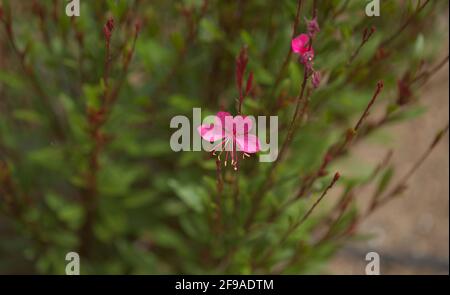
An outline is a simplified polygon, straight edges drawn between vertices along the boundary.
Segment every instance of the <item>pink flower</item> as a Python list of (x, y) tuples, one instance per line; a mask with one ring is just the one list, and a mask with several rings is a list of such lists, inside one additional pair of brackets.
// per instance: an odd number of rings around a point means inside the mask
[(202, 138), (210, 142), (218, 142), (212, 150), (214, 156), (217, 151), (220, 152), (218, 156), (219, 161), (224, 150), (226, 152), (224, 165), (227, 165), (229, 154), (231, 157), (231, 165), (237, 170), (238, 159), (237, 152), (243, 152), (243, 156), (248, 156), (253, 153), (260, 151), (260, 142), (257, 136), (248, 132), (252, 129), (253, 121), (248, 117), (239, 115), (234, 117), (227, 112), (218, 112), (215, 117), (214, 124), (204, 124), (198, 127), (197, 130)]
[(311, 61), (314, 57), (314, 51), (312, 47), (310, 45), (310, 39), (308, 35), (306, 34), (300, 34), (300, 35), (293, 39), (292, 39), (291, 43), (291, 47), (294, 53), (298, 54), (300, 57), (300, 61), (305, 64)]

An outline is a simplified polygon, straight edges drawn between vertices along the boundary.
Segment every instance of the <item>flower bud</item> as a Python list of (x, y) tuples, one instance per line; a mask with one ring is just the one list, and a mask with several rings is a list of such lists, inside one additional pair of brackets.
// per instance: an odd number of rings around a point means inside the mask
[(312, 75), (312, 84), (314, 88), (318, 88), (320, 84), (321, 80), (321, 76), (320, 72), (314, 71)]
[(311, 20), (306, 20), (307, 25), (307, 29), (308, 35), (312, 38), (314, 38), (319, 31), (320, 33), (320, 28), (318, 23), (317, 21), (317, 17), (315, 17)]
[(103, 29), (106, 40), (109, 41), (111, 37), (113, 29), (114, 29), (114, 22), (113, 18), (109, 18), (104, 26), (104, 28)]

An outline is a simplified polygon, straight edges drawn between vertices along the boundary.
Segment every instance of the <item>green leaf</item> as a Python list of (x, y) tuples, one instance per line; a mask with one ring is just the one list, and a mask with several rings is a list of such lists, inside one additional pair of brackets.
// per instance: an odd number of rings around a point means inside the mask
[(204, 196), (206, 195), (202, 188), (198, 186), (188, 185), (183, 185), (174, 179), (170, 179), (168, 182), (169, 187), (171, 187), (178, 197), (189, 207), (195, 211), (199, 213), (203, 211), (204, 207)]
[(203, 18), (200, 22), (199, 35), (199, 39), (204, 42), (213, 42), (219, 40), (223, 38), (223, 34), (222, 32), (216, 23), (209, 19)]
[(274, 78), (273, 74), (262, 67), (257, 67), (254, 73), (255, 79), (258, 83), (270, 85), (271, 84), (274, 82)]
[(102, 88), (101, 84), (104, 82), (102, 82), (98, 85), (83, 85), (83, 92), (85, 96), (87, 106), (90, 108), (94, 109), (98, 109), (100, 106), (101, 102), (100, 101), (100, 97), (102, 92)]
[(60, 168), (64, 166), (66, 162), (64, 158), (63, 151), (59, 147), (55, 146), (48, 146), (31, 152), (26, 156), (30, 162), (49, 169), (52, 170), (61, 172)]
[(394, 174), (394, 169), (391, 167), (389, 167), (383, 174), (377, 186), (376, 192), (375, 194), (377, 197), (381, 195), (386, 189), (391, 181)]
[(17, 109), (13, 111), (13, 117), (17, 119), (18, 120), (33, 124), (42, 124), (43, 120), (44, 120), (40, 114), (34, 110), (28, 109)]
[(424, 56), (425, 42), (424, 36), (421, 34), (419, 34), (416, 39), (416, 41), (414, 45), (414, 55), (418, 58), (420, 58)]
[(23, 82), (21, 77), (17, 75), (2, 71), (0, 71), (0, 82), (2, 82), (6, 85), (14, 89), (22, 89), (24, 86), (24, 82)]
[(425, 107), (421, 106), (413, 106), (415, 107), (410, 107), (405, 110), (396, 112), (393, 113), (389, 118), (390, 121), (393, 122), (403, 121), (413, 119), (425, 113), (427, 109)]

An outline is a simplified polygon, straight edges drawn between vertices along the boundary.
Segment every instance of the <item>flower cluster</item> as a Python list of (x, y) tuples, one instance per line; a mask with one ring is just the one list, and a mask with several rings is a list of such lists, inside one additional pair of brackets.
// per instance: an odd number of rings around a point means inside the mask
[(300, 63), (304, 65), (311, 76), (312, 77), (311, 81), (314, 88), (317, 88), (319, 85), (321, 80), (321, 76), (320, 72), (314, 70), (313, 65), (314, 54), (314, 50), (312, 46), (312, 40), (320, 30), (316, 17), (312, 18), (314, 19), (307, 21), (307, 34), (301, 34), (296, 37), (291, 41), (291, 45), (292, 51), (298, 55)]
[(301, 34), (295, 38), (291, 41), (291, 45), (293, 52), (299, 55), (300, 61), (302, 64), (309, 65), (312, 61), (314, 57), (314, 51), (310, 42), (310, 37), (306, 34)]

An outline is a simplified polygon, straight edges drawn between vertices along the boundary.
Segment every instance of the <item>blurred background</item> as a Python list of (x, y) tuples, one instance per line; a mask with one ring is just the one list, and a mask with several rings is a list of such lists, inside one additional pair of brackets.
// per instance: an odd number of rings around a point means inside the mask
[[(364, 274), (366, 253), (372, 251), (379, 252), (381, 260), (381, 273), (386, 274), (449, 274), (449, 140), (447, 135), (445, 139), (412, 178), (404, 197), (393, 201), (385, 210), (377, 212), (364, 223), (361, 229), (373, 234), (373, 239), (366, 242), (348, 245), (338, 253), (327, 270), (333, 274)], [(449, 118), (449, 86), (448, 65), (445, 65), (437, 75), (426, 84), (423, 90), (423, 94), (426, 98), (423, 102), (429, 113), (402, 126), (391, 127), (388, 131), (394, 139), (393, 144), (399, 151), (393, 157), (396, 166), (401, 171), (406, 171), (410, 167), (411, 159), (417, 159), (420, 155), (419, 150), (426, 148), (429, 139), (420, 131), (429, 130), (434, 130)], [(374, 155), (381, 156), (385, 149), (362, 145), (358, 150), (358, 156), (363, 157)], [(444, 45), (443, 54), (448, 52), (448, 43)], [(442, 26), (447, 28), (444, 18)]]
[[(381, 16), (367, 17), (363, 1), (312, 1), (215, 0), (145, 1), (133, 0), (81, 1), (80, 17), (65, 16), (65, 0), (0, 1), (0, 274), (64, 274), (66, 252), (80, 252), (83, 274), (220, 274), (224, 273), (365, 274), (365, 253), (379, 252), (382, 274), (449, 274), (449, 138), (446, 132), (423, 164), (410, 177), (402, 194), (388, 194), (426, 151), (437, 132), (447, 125), (449, 117), (448, 34), (448, 1), (415, 0), (381, 1)], [(297, 105), (304, 109), (294, 137), (279, 163), (259, 163), (256, 156), (241, 162), (238, 172), (220, 165), (207, 152), (173, 152), (169, 147), (171, 117), (182, 114), (191, 117), (193, 107), (201, 107), (204, 116), (223, 110), (236, 114), (242, 105), (243, 114), (279, 116), (279, 147), (287, 136)], [(315, 54), (311, 67), (322, 76), (319, 86), (313, 85), (304, 64), (290, 50), (291, 39), (302, 33), (309, 33)], [(351, 129), (365, 110), (379, 80), (385, 86), (358, 130)], [(238, 65), (244, 63), (244, 83), (254, 78), (239, 106)], [(307, 212), (333, 179), (335, 171), (342, 175), (311, 215)], [(391, 196), (389, 201), (366, 218), (364, 214), (376, 197)], [(321, 30), (316, 35), (308, 31), (315, 17)], [(340, 147), (354, 131), (355, 141)], [(392, 151), (391, 161), (379, 162)], [(304, 89), (304, 100), (297, 99)]]
[[(373, 234), (373, 239), (366, 242), (348, 245), (341, 250), (331, 262), (328, 271), (332, 274), (363, 274), (366, 266), (365, 257), (366, 253), (374, 251), (380, 254), (381, 262), (381, 273), (386, 274), (449, 274), (449, 140), (447, 134), (445, 139), (429, 158), (419, 171), (413, 176), (404, 197), (393, 201), (385, 210), (376, 213), (363, 223), (361, 229)], [(423, 88), (422, 95), (426, 98), (421, 103), (430, 112), (420, 118), (415, 119), (401, 126), (389, 127), (387, 131), (393, 139), (392, 145), (399, 150), (393, 157), (394, 162), (399, 171), (406, 172), (411, 163), (411, 159), (420, 158), (420, 149), (424, 149), (428, 143), (425, 134), (419, 131), (434, 130), (449, 118), (449, 68), (447, 63)], [(385, 149), (362, 144), (357, 151), (358, 155), (364, 158), (372, 156), (381, 157)], [(439, 27), (448, 34), (448, 11), (440, 18)], [(443, 43), (440, 55), (444, 58), (448, 53), (448, 40)]]

